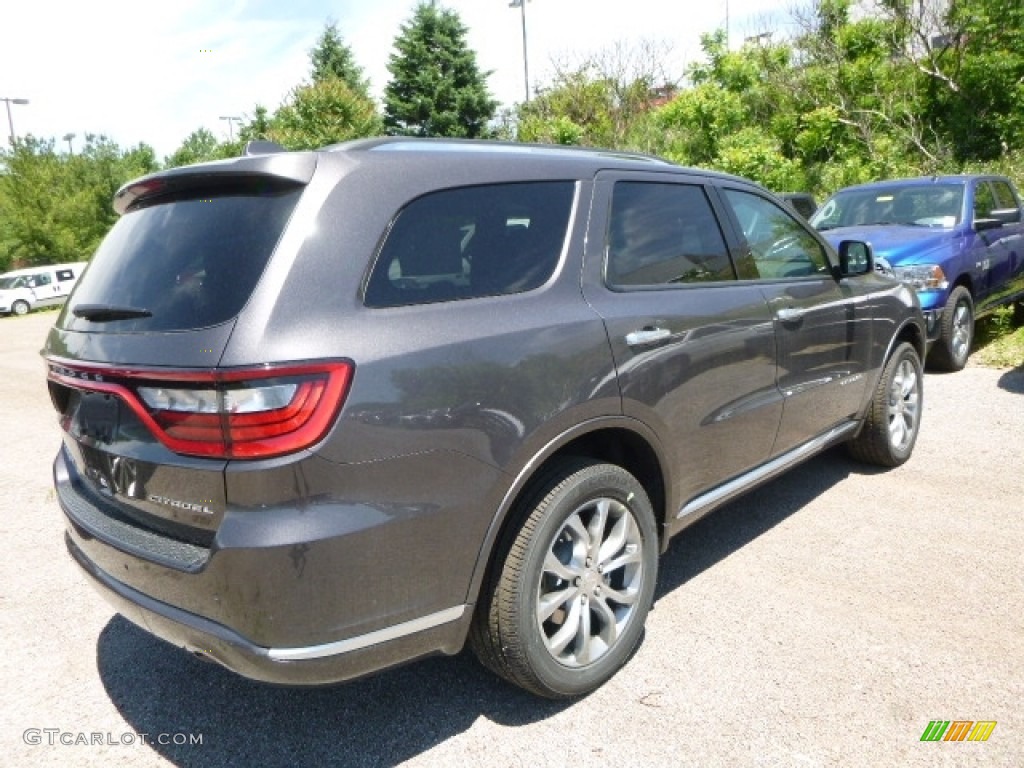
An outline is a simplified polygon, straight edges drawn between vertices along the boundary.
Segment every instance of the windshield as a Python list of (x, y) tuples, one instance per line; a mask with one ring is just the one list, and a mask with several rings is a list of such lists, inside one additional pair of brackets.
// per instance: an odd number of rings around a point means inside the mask
[(25, 278), (22, 276), (15, 277), (6, 277), (0, 278), (0, 290), (10, 290), (26, 286), (25, 285)]
[(951, 228), (960, 223), (963, 197), (963, 186), (959, 184), (927, 184), (867, 189), (852, 189), (840, 191), (825, 203), (811, 219), (811, 224), (821, 231), (840, 227), (882, 225), (894, 225)]

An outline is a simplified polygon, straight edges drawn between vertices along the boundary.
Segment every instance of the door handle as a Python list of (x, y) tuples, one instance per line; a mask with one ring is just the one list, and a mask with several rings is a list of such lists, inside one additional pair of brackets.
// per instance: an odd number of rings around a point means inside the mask
[(776, 315), (777, 319), (783, 322), (797, 322), (802, 318), (804, 311), (800, 309), (792, 307), (784, 307), (777, 310)]
[(672, 333), (667, 329), (650, 327), (645, 327), (643, 329), (631, 332), (625, 336), (625, 340), (628, 346), (632, 347), (649, 345), (669, 339)]

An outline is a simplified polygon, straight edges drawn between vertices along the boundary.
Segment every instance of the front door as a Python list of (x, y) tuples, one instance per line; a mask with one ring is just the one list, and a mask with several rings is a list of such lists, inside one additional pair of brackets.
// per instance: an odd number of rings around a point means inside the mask
[(655, 174), (606, 173), (598, 178), (588, 237), (584, 295), (605, 321), (619, 378), (624, 413), (648, 425), (658, 433), (674, 467), (674, 487), (668, 490), (681, 506), (699, 494), (768, 460), (783, 409), (776, 383), (775, 331), (769, 307), (757, 282), (739, 282), (708, 189), (702, 183)]
[(836, 280), (825, 247), (801, 222), (772, 200), (746, 189), (724, 187), (721, 194), (735, 218), (759, 278), (758, 283), (772, 314), (778, 343), (778, 384), (784, 403), (781, 426), (772, 453), (776, 456), (855, 416), (863, 404), (867, 382), (865, 362), (869, 359), (871, 308), (866, 289), (857, 289), (855, 283)]

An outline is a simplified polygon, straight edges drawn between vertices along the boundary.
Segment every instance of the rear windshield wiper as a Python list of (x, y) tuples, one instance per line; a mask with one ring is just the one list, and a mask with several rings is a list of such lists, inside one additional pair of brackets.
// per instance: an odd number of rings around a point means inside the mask
[(153, 313), (146, 309), (123, 306), (96, 304), (76, 305), (71, 311), (75, 316), (95, 322), (102, 322), (127, 319), (151, 317)]

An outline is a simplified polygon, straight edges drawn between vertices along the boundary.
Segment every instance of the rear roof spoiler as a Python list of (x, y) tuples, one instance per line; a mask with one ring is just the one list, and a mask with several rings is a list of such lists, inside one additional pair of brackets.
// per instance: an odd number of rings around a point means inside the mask
[[(114, 196), (113, 207), (118, 214), (123, 214), (143, 200), (173, 194), (190, 189), (215, 188), (238, 182), (264, 180), (273, 184), (286, 185), (304, 185), (310, 182), (317, 165), (317, 155), (311, 152), (291, 152), (271, 150), (265, 153), (248, 154), (241, 157), (180, 167), (151, 174), (129, 182), (122, 186)], [(280, 147), (270, 142), (249, 142), (263, 147)]]

